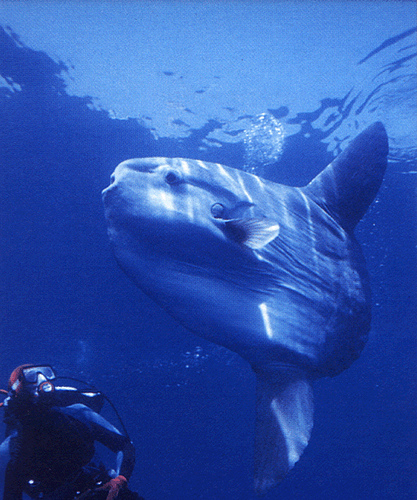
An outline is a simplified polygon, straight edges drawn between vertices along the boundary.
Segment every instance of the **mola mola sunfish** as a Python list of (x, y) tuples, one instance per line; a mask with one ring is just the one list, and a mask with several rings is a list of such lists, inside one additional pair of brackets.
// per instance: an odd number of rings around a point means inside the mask
[(337, 375), (348, 367), (362, 352), (370, 328), (371, 308), (369, 281), (362, 252), (352, 232), (373, 200), (381, 184), (387, 163), (388, 141), (384, 126), (378, 121), (355, 138), (342, 153), (305, 187), (290, 187), (262, 179), (254, 175), (218, 164), (182, 158), (152, 158), (130, 159), (118, 165), (103, 196), (110, 240), (118, 263), (136, 285), (180, 323), (195, 334), (236, 352), (250, 363), (257, 377), (257, 413), (255, 437), (255, 489), (259, 494), (278, 483), (296, 463), (309, 441), (313, 423), (312, 381), (320, 377)]

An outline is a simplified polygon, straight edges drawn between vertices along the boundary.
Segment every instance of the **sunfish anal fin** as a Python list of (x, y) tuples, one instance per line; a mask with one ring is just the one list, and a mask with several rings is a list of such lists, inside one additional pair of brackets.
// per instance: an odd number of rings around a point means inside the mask
[(257, 494), (263, 494), (282, 480), (299, 459), (309, 441), (313, 424), (313, 395), (310, 382), (300, 370), (283, 367), (272, 373), (256, 371), (257, 377), (257, 408), (255, 446), (255, 490)]
[(225, 221), (225, 227), (224, 231), (227, 236), (236, 242), (244, 245), (253, 250), (261, 249), (277, 237), (279, 233), (279, 225), (277, 222), (267, 218), (243, 218), (241, 219), (233, 219)]

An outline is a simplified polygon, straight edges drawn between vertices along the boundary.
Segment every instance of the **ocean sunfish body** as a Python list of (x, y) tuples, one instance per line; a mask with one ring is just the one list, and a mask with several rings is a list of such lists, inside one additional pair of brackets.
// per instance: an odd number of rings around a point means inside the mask
[(257, 377), (257, 413), (255, 447), (255, 490), (261, 494), (280, 481), (298, 460), (309, 440), (313, 422), (313, 405), (311, 383), (316, 378), (336, 375), (348, 367), (360, 354), (365, 344), (370, 326), (370, 290), (364, 258), (352, 231), (372, 202), (380, 186), (387, 164), (388, 142), (382, 123), (375, 123), (355, 138), (341, 154), (304, 188), (284, 186), (223, 165), (181, 158), (151, 158), (126, 160), (118, 166), (112, 176), (111, 184), (103, 193), (109, 237), (118, 263), (136, 285), (180, 323), (195, 334), (236, 352), (250, 363)]

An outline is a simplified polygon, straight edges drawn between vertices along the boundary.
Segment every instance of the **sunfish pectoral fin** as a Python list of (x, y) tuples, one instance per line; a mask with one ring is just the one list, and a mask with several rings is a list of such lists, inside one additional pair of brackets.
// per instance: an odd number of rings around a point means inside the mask
[(277, 222), (267, 218), (243, 218), (241, 219), (236, 219), (226, 220), (224, 230), (225, 234), (231, 239), (236, 242), (244, 245), (253, 250), (261, 249), (277, 237), (279, 233), (279, 225)]
[(255, 490), (257, 494), (262, 494), (280, 482), (299, 459), (308, 443), (313, 425), (313, 396), (310, 381), (300, 372), (290, 368), (282, 368), (272, 374), (257, 372), (257, 408), (255, 446)]

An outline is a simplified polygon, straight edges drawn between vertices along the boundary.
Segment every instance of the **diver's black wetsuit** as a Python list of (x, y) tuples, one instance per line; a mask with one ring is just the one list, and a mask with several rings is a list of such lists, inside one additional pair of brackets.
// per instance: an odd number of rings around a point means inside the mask
[[(7, 424), (7, 438), (0, 447), (1, 458), (7, 461), (4, 478), (4, 487), (3, 500), (21, 500), (23, 492), (32, 498), (41, 498), (45, 500), (71, 500), (81, 493), (91, 490), (108, 481), (110, 477), (103, 467), (94, 466), (93, 461), (95, 451), (94, 442), (98, 441), (114, 452), (118, 454), (118, 464), (115, 475), (121, 475), (129, 479), (134, 467), (135, 458), (134, 448), (130, 440), (97, 413), (83, 404), (73, 404), (65, 407), (36, 404), (25, 407), (20, 407), (17, 413), (11, 406), (7, 408), (5, 420)], [(120, 490), (117, 499), (140, 498), (137, 494), (131, 492), (125, 487)], [(107, 492), (90, 493), (87, 498), (106, 498)]]

